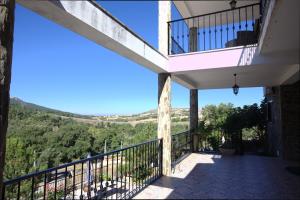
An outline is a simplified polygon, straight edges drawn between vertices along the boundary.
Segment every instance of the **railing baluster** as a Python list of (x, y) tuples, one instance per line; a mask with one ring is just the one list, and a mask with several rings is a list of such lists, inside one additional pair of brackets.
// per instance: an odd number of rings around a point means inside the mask
[(247, 7), (245, 8), (246, 22), (245, 26), (246, 28), (246, 44), (248, 44), (248, 32), (247, 34), (248, 26), (248, 18), (247, 14), (248, 16), (247, 11)]
[(45, 200), (46, 198), (46, 191), (47, 181), (46, 183), (47, 179), (47, 173), (45, 173), (44, 176), (44, 188), (43, 199)]
[(206, 50), (205, 45), (206, 47), (205, 40), (205, 15), (203, 18), (203, 31), (204, 45), (204, 52)]
[(210, 18), (210, 14), (209, 16), (209, 47), (211, 50), (211, 29)]
[[(111, 156), (111, 164), (112, 162), (111, 166), (112, 170), (111, 168), (111, 190), (114, 191), (114, 153), (112, 153)], [(113, 198), (113, 195), (110, 197)]]
[(130, 182), (131, 176), (130, 161), (131, 161), (130, 156), (131, 158), (130, 153), (131, 155), (131, 151), (129, 148), (128, 152), (129, 150), (128, 163), (128, 187), (130, 192)]
[(101, 159), (100, 172), (100, 190), (102, 194), (103, 192), (103, 164), (104, 156), (99, 159)]
[(252, 29), (254, 32), (254, 22), (255, 24), (254, 20), (255, 22), (254, 17), (254, 12), (253, 8), (254, 9), (252, 4), (251, 8), (252, 18)]
[(127, 166), (128, 153), (126, 149), (125, 152), (125, 160), (124, 158), (125, 164), (125, 168), (124, 166), (125, 170), (124, 168), (125, 176), (125, 182), (124, 186), (125, 190), (125, 200), (127, 197), (127, 175), (128, 171)]
[(228, 12), (226, 12), (226, 25), (227, 25), (226, 29), (227, 39), (227, 44), (229, 40), (228, 35), (229, 28), (228, 27)]
[(105, 196), (106, 200), (108, 196), (108, 192), (109, 182), (108, 184), (109, 178), (109, 173), (108, 169), (109, 163), (109, 157), (110, 156), (106, 155), (106, 176), (105, 191)]
[(222, 13), (220, 13), (220, 27), (221, 41), (221, 48), (223, 48), (223, 39), (222, 41), (223, 37), (223, 28), (222, 17)]
[(120, 165), (121, 169), (121, 194), (120, 195), (122, 199), (123, 191), (123, 151), (121, 151), (121, 167)]
[(135, 171), (134, 169), (135, 177), (135, 194), (137, 191), (137, 147), (134, 148), (135, 158), (134, 157), (135, 165)]
[(34, 175), (32, 178), (31, 191), (31, 199), (33, 200), (34, 198), (34, 183), (35, 185), (34, 180)]
[(95, 160), (95, 166), (94, 170), (95, 168), (94, 173), (94, 196), (98, 195), (97, 194), (97, 167), (98, 163), (97, 162), (97, 157)]
[(72, 196), (74, 200), (75, 196), (75, 186), (76, 188), (75, 183), (76, 169), (75, 163), (73, 166), (73, 183), (72, 190), (73, 190), (72, 194), (74, 196)]
[(81, 186), (80, 195), (80, 199), (83, 199), (83, 175), (84, 171), (83, 173), (84, 164), (82, 161), (81, 166), (81, 181), (80, 188)]
[(182, 21), (182, 45), (183, 49), (185, 49), (184, 46), (184, 21)]
[(234, 14), (234, 10), (232, 10), (232, 15), (233, 21), (232, 25), (233, 33), (233, 40), (235, 37), (235, 25)]
[(116, 185), (117, 183), (116, 188), (117, 188), (116, 195), (116, 199), (118, 199), (119, 191), (120, 191), (119, 186), (119, 165), (118, 167), (119, 163), (119, 152), (117, 152), (117, 156), (116, 171), (116, 176), (117, 174), (116, 179)]
[(21, 199), (20, 198), (20, 191), (21, 183), (22, 182), (18, 181), (17, 195), (17, 200)]
[(67, 191), (67, 176), (68, 174), (67, 167), (65, 167), (65, 171), (64, 184), (64, 199), (66, 199), (66, 194), (67, 196), (66, 192), (67, 193), (66, 189)]
[(215, 48), (217, 48), (217, 30), (216, 26), (217, 22), (217, 14), (215, 14), (215, 31), (214, 29), (215, 35)]
[(197, 38), (198, 36), (197, 41), (197, 50), (200, 51), (201, 50), (200, 35), (200, 28), (199, 23), (200, 19), (198, 16), (197, 20), (198, 18), (197, 23), (198, 21), (197, 32)]
[(55, 171), (55, 188), (54, 195), (54, 199), (56, 199), (57, 191), (57, 168)]

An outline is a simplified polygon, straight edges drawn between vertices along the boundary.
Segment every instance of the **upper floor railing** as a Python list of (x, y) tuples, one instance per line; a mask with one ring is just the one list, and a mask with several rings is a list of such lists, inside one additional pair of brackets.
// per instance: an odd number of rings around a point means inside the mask
[(169, 55), (209, 50), (253, 44), (257, 44), (261, 26), (261, 19), (263, 11), (260, 3), (256, 3), (249, 5), (235, 8), (191, 17), (175, 20), (168, 22), (169, 44)]
[(4, 188), (3, 195), (0, 199), (88, 199), (100, 199), (104, 198), (119, 199), (125, 199), (133, 197), (139, 191), (162, 175), (162, 139), (157, 139), (151, 141), (113, 151), (63, 165), (42, 171), (37, 172), (23, 176), (4, 182)]

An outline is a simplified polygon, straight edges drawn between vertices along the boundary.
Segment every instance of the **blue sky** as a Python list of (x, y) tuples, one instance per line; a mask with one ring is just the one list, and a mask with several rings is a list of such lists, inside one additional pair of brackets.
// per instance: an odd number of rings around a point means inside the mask
[[(13, 64), (11, 90), (11, 96), (20, 98), (26, 101), (53, 108), (65, 111), (86, 114), (126, 114), (142, 112), (157, 107), (157, 74), (125, 58), (92, 42), (85, 38), (62, 27), (18, 5), (16, 5)], [(157, 2), (116, 2), (100, 2), (101, 5), (157, 49), (158, 44), (157, 37)], [(241, 89), (238, 96), (234, 96), (231, 89), (215, 90), (199, 90), (199, 103), (200, 107), (210, 104), (226, 103), (230, 102), (237, 106), (255, 103), (259, 103), (262, 99), (262, 88), (252, 88), (248, 89)], [(172, 107), (189, 107), (189, 90), (173, 82), (172, 87)]]

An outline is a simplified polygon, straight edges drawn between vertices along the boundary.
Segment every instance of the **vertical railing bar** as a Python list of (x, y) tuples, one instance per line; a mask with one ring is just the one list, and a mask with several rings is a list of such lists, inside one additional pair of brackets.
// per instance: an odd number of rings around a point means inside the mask
[(106, 176), (105, 191), (105, 198), (107, 199), (109, 183), (108, 184), (109, 177), (108, 173), (109, 159), (108, 161), (109, 157), (110, 156), (106, 155)]
[(200, 36), (200, 32), (199, 19), (201, 18), (197, 17), (198, 20), (196, 21), (198, 22), (197, 31), (198, 38), (197, 39), (197, 48), (200, 52), (201, 51), (201, 47)]
[(73, 184), (72, 188), (73, 192), (72, 194), (73, 196), (73, 200), (75, 197), (75, 181), (76, 171), (76, 167), (74, 163), (73, 168)]
[(170, 38), (171, 40), (170, 33), (171, 35), (170, 30), (170, 24), (168, 21), (167, 25), (168, 31), (167, 29), (168, 33), (168, 36), (167, 34), (168, 38), (167, 40), (168, 44), (168, 55), (170, 55)]
[(216, 17), (217, 19), (217, 14), (215, 14), (215, 48), (217, 48), (217, 30), (216, 26), (217, 22)]
[(148, 144), (147, 145), (147, 162), (148, 160), (147, 165), (147, 184), (149, 182), (150, 176), (150, 172), (149, 174), (150, 170), (150, 145), (152, 143), (150, 143)]
[(131, 185), (131, 170), (130, 166), (131, 162), (130, 163), (131, 157), (131, 151), (132, 150), (128, 149), (128, 168), (127, 172), (128, 176), (128, 189), (129, 195), (128, 193), (128, 198), (130, 198), (131, 194), (131, 189), (130, 191)]
[(223, 47), (223, 30), (222, 17), (222, 13), (220, 13), (220, 24), (221, 28), (220, 26), (221, 40), (221, 45), (220, 45), (222, 49)]
[(116, 199), (118, 199), (119, 191), (120, 191), (119, 186), (119, 165), (118, 167), (119, 163), (119, 153), (121, 152), (117, 152), (117, 159), (116, 172), (117, 176), (116, 177), (116, 183), (117, 185), (116, 186), (117, 190), (116, 195)]
[(239, 30), (241, 30), (241, 18), (240, 11), (241, 9), (240, 8), (238, 9), (239, 13)]
[(210, 17), (212, 15), (209, 15), (209, 45), (211, 51), (211, 30)]
[(233, 22), (233, 40), (235, 37), (235, 25), (234, 22), (235, 24), (234, 15), (234, 11), (236, 10), (232, 10)]
[(96, 198), (97, 192), (97, 167), (98, 163), (97, 160), (98, 160), (96, 157), (95, 162), (95, 170), (94, 174), (95, 172), (94, 177), (94, 195)]
[(54, 199), (56, 199), (57, 187), (57, 168), (55, 171), (55, 186)]
[(104, 156), (99, 159), (101, 159), (100, 170), (100, 191), (103, 192), (103, 164)]
[(120, 195), (122, 199), (123, 191), (123, 149), (121, 152), (121, 166), (120, 164), (121, 170), (121, 194)]
[(254, 32), (254, 9), (252, 4), (251, 8), (252, 12), (252, 29)]
[(184, 50), (184, 21), (182, 21), (182, 46)]
[(162, 149), (163, 151), (162, 147), (163, 149), (163, 141), (164, 140), (160, 139), (160, 151), (159, 149), (160, 153), (160, 170), (159, 177), (163, 176), (162, 175), (162, 169), (163, 165), (162, 167), (163, 156)]
[(139, 191), (141, 188), (141, 178), (140, 180), (141, 174), (141, 169), (140, 171), (141, 165), (141, 146), (139, 146), (138, 160), (137, 164), (138, 162), (138, 178), (139, 182), (138, 180), (139, 184)]
[(44, 176), (44, 190), (43, 199), (45, 200), (46, 198), (46, 193), (47, 179), (47, 173), (45, 173)]
[(125, 175), (125, 187), (124, 185), (125, 189), (125, 200), (127, 196), (127, 175), (128, 171), (127, 166), (128, 152), (126, 148), (125, 153), (125, 160), (124, 158), (125, 164), (125, 170), (124, 168)]
[(21, 185), (20, 181), (18, 181), (18, 185), (17, 194), (17, 200), (21, 199), (20, 198), (20, 189)]
[(248, 28), (248, 18), (247, 14), (248, 16), (247, 11), (247, 7), (245, 7), (246, 23), (245, 27), (246, 25), (246, 46), (248, 43), (248, 32), (247, 34)]
[(33, 200), (34, 198), (34, 175), (32, 178), (31, 192), (31, 199)]
[[(112, 153), (111, 156), (111, 168), (112, 166), (111, 173), (112, 173), (111, 176), (111, 190), (114, 191), (114, 153)], [(113, 195), (111, 195), (111, 198), (113, 198)]]
[(84, 164), (82, 161), (81, 166), (81, 181), (80, 186), (81, 184), (80, 198), (81, 200), (83, 197), (83, 172)]
[(203, 30), (204, 44), (204, 52), (206, 50), (205, 45), (206, 47), (205, 40), (205, 16), (203, 16)]
[(67, 174), (68, 176), (67, 171), (67, 167), (65, 167), (65, 171), (64, 184), (64, 199), (66, 199), (66, 192), (67, 178)]
[(134, 147), (134, 151), (135, 157), (134, 159), (135, 163), (135, 167), (134, 165), (135, 169), (134, 171), (135, 175), (135, 194), (137, 191), (137, 147)]
[(227, 44), (229, 40), (228, 35), (228, 29), (229, 31), (228, 24), (228, 12), (226, 12), (226, 21), (227, 25), (226, 29), (227, 33)]

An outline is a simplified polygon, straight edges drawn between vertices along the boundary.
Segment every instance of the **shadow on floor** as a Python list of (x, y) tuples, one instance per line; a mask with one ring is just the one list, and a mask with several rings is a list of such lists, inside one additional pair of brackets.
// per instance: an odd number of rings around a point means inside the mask
[(220, 156), (204, 154), (195, 154), (193, 153), (176, 166), (175, 172), (170, 176), (164, 176), (145, 189), (137, 198), (146, 198), (153, 199), (162, 198), (179, 199), (190, 198), (212, 199), (210, 198), (227, 199), (300, 199), (300, 177), (290, 173), (285, 168), (292, 163), (283, 161), (278, 158), (266, 157), (249, 155), (239, 156)]

